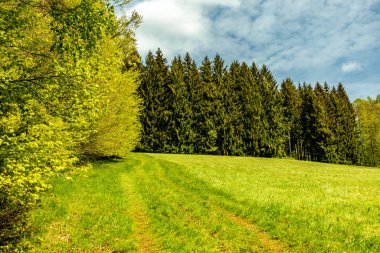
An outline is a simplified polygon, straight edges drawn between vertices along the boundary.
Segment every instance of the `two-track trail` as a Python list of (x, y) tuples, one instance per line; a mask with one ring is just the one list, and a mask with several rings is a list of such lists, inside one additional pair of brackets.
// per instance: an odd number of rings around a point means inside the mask
[[(159, 248), (157, 244), (157, 240), (150, 230), (149, 220), (147, 216), (146, 209), (139, 193), (135, 190), (135, 186), (131, 174), (127, 174), (123, 173), (121, 177), (121, 182), (127, 196), (130, 207), (128, 214), (133, 220), (133, 235), (138, 244), (138, 252), (147, 252), (149, 253), (160, 252)], [(144, 164), (139, 162), (137, 166), (141, 166)]]
[(173, 252), (380, 252), (379, 234), (380, 172), (376, 169), (295, 161), (286, 159), (192, 155), (154, 154), (132, 153), (123, 159), (112, 159), (93, 162), (93, 168), (69, 181), (60, 177), (52, 181), (53, 189), (41, 199), (41, 206), (33, 212), (32, 225), (35, 232), (32, 236), (31, 243), (36, 252)]
[(203, 182), (189, 174), (179, 165), (141, 154), (134, 154), (133, 159), (138, 160), (128, 174), (123, 174), (121, 178), (131, 206), (130, 214), (134, 222), (134, 234), (139, 244), (140, 252), (224, 252), (289, 252), (288, 247), (279, 241), (273, 239), (266, 233), (258, 228), (255, 224), (227, 208), (228, 205), (241, 205), (226, 195), (212, 188)]

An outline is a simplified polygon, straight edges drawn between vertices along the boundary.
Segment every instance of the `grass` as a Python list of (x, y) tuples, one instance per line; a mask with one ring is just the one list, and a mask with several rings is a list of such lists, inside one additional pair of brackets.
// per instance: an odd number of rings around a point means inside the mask
[(380, 170), (371, 168), (324, 164), (282, 159), (272, 159), (187, 155), (131, 154), (128, 158), (118, 162), (97, 163), (89, 173), (72, 181), (55, 180), (53, 192), (43, 200), (41, 208), (35, 213), (34, 223), (36, 234), (34, 242), (37, 252), (380, 252)]

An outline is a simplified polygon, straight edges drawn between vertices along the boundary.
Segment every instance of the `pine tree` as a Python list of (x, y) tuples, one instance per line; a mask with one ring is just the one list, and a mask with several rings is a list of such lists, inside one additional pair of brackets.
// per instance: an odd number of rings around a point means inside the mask
[(215, 119), (216, 117), (215, 102), (216, 100), (217, 90), (213, 80), (212, 64), (208, 57), (205, 57), (200, 68), (201, 84), (201, 88), (198, 94), (198, 101), (202, 102), (200, 107), (198, 108), (202, 109), (197, 113), (195, 120), (199, 125), (195, 130), (197, 134), (199, 142), (198, 145), (198, 149), (200, 153), (217, 153), (217, 148), (216, 141), (218, 132), (217, 131), (217, 127)]
[(281, 87), (282, 105), (283, 107), (284, 119), (287, 135), (286, 148), (287, 155), (293, 157), (299, 157), (299, 147), (298, 143), (301, 137), (301, 130), (299, 122), (300, 122), (301, 108), (301, 99), (298, 91), (294, 85), (291, 79), (288, 78), (282, 82)]
[(244, 117), (246, 133), (245, 135), (246, 149), (247, 149), (246, 153), (250, 155), (256, 156), (260, 156), (262, 151), (261, 148), (264, 136), (262, 130), (265, 116), (265, 112), (263, 106), (263, 99), (261, 91), (260, 78), (260, 72), (256, 65), (253, 61), (251, 65), (247, 70), (245, 64), (242, 65), (243, 71), (245, 88), (243, 90), (243, 96), (245, 96), (246, 103), (244, 103)]
[(315, 99), (314, 103), (316, 115), (315, 120), (315, 130), (316, 128), (315, 137), (315, 157), (316, 161), (320, 161), (327, 162), (334, 157), (334, 151), (332, 148), (332, 132), (330, 128), (329, 122), (328, 111), (327, 112), (328, 106), (328, 94), (325, 93), (325, 89), (318, 83), (317, 83), (314, 89)]
[(153, 91), (154, 87), (154, 81), (153, 79), (155, 75), (154, 70), (154, 57), (153, 52), (149, 51), (145, 59), (145, 64), (143, 70), (142, 76), (142, 80), (138, 89), (139, 96), (143, 102), (143, 108), (142, 112), (140, 116), (140, 120), (142, 127), (142, 131), (140, 143), (136, 148), (136, 150), (150, 152), (154, 152), (153, 147), (154, 140), (153, 139), (153, 130), (152, 128), (154, 124), (155, 107), (154, 105), (155, 95)]
[(197, 152), (198, 142), (203, 138), (198, 134), (197, 129), (199, 127), (198, 120), (202, 110), (203, 110), (202, 105), (203, 101), (202, 94), (202, 86), (201, 77), (197, 66), (195, 62), (191, 57), (189, 53), (187, 53), (184, 58), (185, 70), (185, 80), (187, 91), (187, 100), (189, 104), (190, 108), (188, 112), (188, 116), (189, 124), (191, 125), (188, 134), (188, 153), (192, 153)]
[(171, 65), (171, 72), (170, 96), (169, 100), (172, 113), (172, 117), (169, 123), (169, 127), (172, 133), (172, 137), (169, 144), (171, 152), (178, 153), (189, 153), (189, 148), (192, 129), (192, 107), (189, 100), (188, 77), (185, 63), (180, 56), (174, 58)]
[(213, 58), (212, 71), (212, 90), (214, 97), (213, 104), (215, 113), (213, 119), (214, 117), (214, 121), (216, 128), (217, 133), (217, 137), (216, 144), (218, 149), (218, 153), (225, 155), (228, 155), (226, 135), (226, 131), (229, 131), (226, 127), (226, 122), (228, 117), (226, 109), (223, 101), (225, 97), (224, 96), (226, 93), (226, 67), (224, 66), (224, 62), (222, 58), (218, 54)]
[(337, 122), (337, 129), (336, 133), (337, 141), (337, 151), (339, 155), (341, 163), (351, 163), (355, 164), (358, 163), (358, 152), (357, 148), (358, 146), (358, 137), (356, 129), (355, 113), (352, 105), (342, 84), (340, 82), (335, 93), (337, 104), (336, 116)]
[(169, 150), (170, 134), (170, 130), (168, 129), (168, 125), (172, 117), (172, 114), (169, 107), (169, 90), (170, 76), (168, 67), (166, 63), (167, 61), (164, 57), (161, 50), (159, 48), (154, 56), (150, 51), (147, 55), (145, 63), (144, 72), (139, 89), (139, 94), (143, 100), (143, 111), (140, 119), (143, 127), (141, 145), (136, 149), (149, 152), (164, 152)]
[(287, 155), (300, 159), (328, 162), (358, 163), (356, 125), (352, 107), (342, 85), (331, 90), (326, 83), (322, 86), (318, 82), (313, 89), (310, 84), (296, 87), (290, 79), (283, 80), (280, 92), (273, 75), (264, 64), (259, 70), (254, 62), (249, 68), (246, 63), (233, 62), (227, 69), (222, 58), (217, 54), (212, 62), (205, 57), (199, 69), (189, 54), (183, 59), (179, 56), (174, 58), (169, 69), (160, 49), (155, 56), (151, 53), (147, 56), (140, 93), (144, 100), (144, 114), (141, 118), (144, 129), (141, 150), (159, 152), (190, 153), (208, 153), (230, 155), (247, 155), (271, 157)]
[(272, 74), (267, 67), (263, 65), (260, 71), (259, 79), (259, 83), (261, 91), (262, 101), (264, 112), (264, 116), (262, 119), (262, 134), (263, 138), (261, 144), (261, 151), (262, 155), (270, 157), (275, 156), (282, 156), (284, 153), (284, 146), (286, 139), (286, 134), (282, 110), (280, 93), (278, 91), (276, 82)]
[(242, 88), (243, 88), (241, 68), (240, 64), (236, 61), (231, 64), (226, 76), (224, 84), (224, 89), (221, 91), (223, 99), (224, 113), (225, 111), (224, 120), (224, 138), (226, 154), (237, 155), (243, 155), (244, 145), (243, 141), (244, 127), (242, 119)]
[(303, 140), (302, 143), (303, 151), (302, 160), (315, 160), (314, 157), (316, 145), (316, 134), (317, 130), (316, 121), (317, 115), (315, 103), (316, 97), (313, 89), (310, 84), (303, 84), (302, 89), (301, 119)]

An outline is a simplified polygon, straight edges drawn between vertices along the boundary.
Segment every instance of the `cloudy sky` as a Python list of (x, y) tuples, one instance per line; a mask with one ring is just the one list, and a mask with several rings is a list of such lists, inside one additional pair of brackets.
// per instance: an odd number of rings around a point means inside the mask
[(213, 57), (218, 52), (228, 64), (235, 60), (250, 62), (254, 61), (259, 65), (266, 64), (279, 82), (289, 76), (295, 83), (302, 82), (314, 83), (318, 81), (336, 85), (340, 82), (344, 84), (351, 99), (380, 95), (380, 0), (211, 0), (135, 0), (130, 7), (143, 16), (143, 22), (136, 32), (139, 50), (144, 58), (148, 50), (155, 51), (158, 47), (162, 49), (169, 62), (176, 55), (188, 52), (199, 64), (205, 56)]

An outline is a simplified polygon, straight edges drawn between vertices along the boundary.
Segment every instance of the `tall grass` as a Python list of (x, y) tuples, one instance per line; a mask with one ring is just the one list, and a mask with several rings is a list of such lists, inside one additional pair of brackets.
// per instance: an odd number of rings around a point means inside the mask
[(36, 251), (45, 252), (249, 252), (380, 252), (380, 170), (362, 167), (355, 167), (296, 161), (294, 160), (187, 155), (131, 154), (126, 160), (110, 163), (99, 163), (85, 176), (78, 177), (73, 181), (56, 180), (53, 192), (43, 200), (41, 208), (35, 214), (36, 237), (42, 238), (42, 242), (35, 241)]
[(247, 158), (237, 157), (218, 157), (179, 155), (151, 155), (156, 158), (182, 165), (182, 170), (213, 188), (228, 194), (235, 201), (226, 205), (228, 209), (248, 219), (270, 234), (273, 238), (277, 238), (298, 251), (321, 252), (380, 252), (380, 170), (371, 168), (336, 165), (281, 159)]

